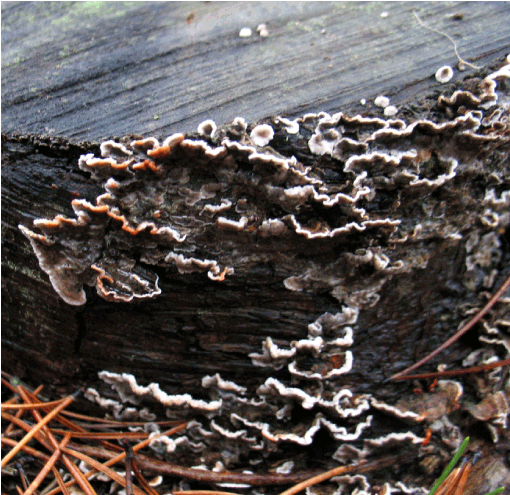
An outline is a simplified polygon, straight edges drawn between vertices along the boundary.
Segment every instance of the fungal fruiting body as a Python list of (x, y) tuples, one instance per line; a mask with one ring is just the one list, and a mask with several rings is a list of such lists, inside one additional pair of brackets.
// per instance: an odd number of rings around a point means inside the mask
[(436, 72), (435, 76), (436, 80), (442, 84), (444, 84), (448, 82), (453, 78), (454, 72), (451, 66), (444, 66), (440, 68)]
[[(313, 316), (297, 340), (285, 343), (261, 335), (260, 350), (245, 357), (267, 376), (245, 387), (218, 375), (202, 377), (202, 398), (164, 392), (158, 384), (140, 385), (133, 375), (104, 372), (99, 376), (119, 394), (119, 401), (107, 402), (98, 391), (88, 390), (88, 397), (112, 409), (118, 418), (141, 415), (147, 402), (159, 402), (173, 415), (194, 419), (178, 438), (157, 440), (152, 447), (162, 454), (184, 450), (195, 453), (199, 464), (201, 454), (213, 443), (228, 468), (238, 466), (241, 460), (269, 452), (277, 456), (281, 445), (310, 446), (321, 429), (338, 444), (332, 459), (347, 463), (402, 442), (416, 450), (422, 445), (426, 428), (441, 434), (443, 443), (453, 449), (461, 440), (460, 430), (449, 420), (450, 413), (463, 406), (474, 419), (487, 421), (494, 440), (507, 427), (508, 401), (498, 393), (490, 375), (482, 385), (492, 391), (488, 400), (461, 406), (464, 390), (458, 382), (442, 381), (426, 408), (407, 398), (390, 405), (371, 395), (351, 390), (349, 379), (356, 361), (354, 346), (359, 315), (380, 303), (382, 286), (397, 277), (426, 270), (434, 252), (446, 245), (460, 247), (465, 256), (464, 286), (491, 289), (504, 255), (503, 234), (510, 224), (510, 181), (507, 168), (509, 97), (502, 82), (510, 78), (509, 65), (486, 77), (474, 92), (458, 90), (450, 97), (440, 96), (437, 105), (438, 121), (321, 113), (290, 120), (280, 116), (251, 127), (240, 117), (222, 128), (209, 120), (201, 124), (196, 135), (173, 134), (161, 143), (155, 138), (101, 144), (101, 156), (83, 155), (78, 163), (105, 191), (93, 202), (75, 199), (72, 204), (77, 218), (39, 219), (32, 227), (20, 226), (59, 296), (71, 305), (86, 303), (86, 286), (95, 286), (100, 296), (110, 301), (125, 302), (157, 297), (161, 292), (157, 273), (215, 284), (235, 284), (237, 275), (247, 276), (256, 264), (265, 263), (277, 267), (275, 281), (292, 292), (329, 293), (338, 309)], [(482, 340), (492, 351), (471, 356), (473, 362), (502, 358), (496, 352), (508, 352), (508, 311), (499, 307), (486, 320)], [(381, 436), (374, 431), (375, 415), (389, 415), (411, 426)], [(356, 485), (365, 494), (370, 486), (365, 477), (357, 482), (344, 480), (342, 486)], [(311, 159), (302, 164), (291, 150), (304, 148)], [(474, 311), (465, 305), (458, 308), (460, 313)], [(471, 211), (469, 217), (454, 214), (463, 210)]]

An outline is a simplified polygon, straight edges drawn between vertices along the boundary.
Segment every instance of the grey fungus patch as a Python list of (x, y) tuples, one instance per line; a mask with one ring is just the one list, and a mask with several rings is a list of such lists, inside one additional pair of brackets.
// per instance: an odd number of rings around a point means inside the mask
[[(271, 198), (275, 186), (282, 203), (286, 201), (284, 191), (300, 185), (317, 182), (294, 157), (287, 158), (264, 148), (275, 133), (269, 124), (256, 126), (248, 136), (244, 119), (237, 117), (227, 129), (220, 132), (211, 120), (199, 125), (199, 132), (207, 141), (187, 138), (181, 132), (170, 136), (161, 143), (155, 138), (138, 139), (127, 145), (107, 141), (101, 145), (102, 158), (87, 154), (80, 158), (78, 166), (103, 185), (105, 192), (96, 199), (96, 206), (82, 199), (72, 202), (78, 219), (68, 219), (60, 215), (51, 220), (35, 220), (34, 225), (42, 234), (20, 225), (21, 230), (29, 239), (42, 269), (47, 273), (56, 292), (69, 304), (80, 305), (86, 303), (84, 285), (96, 286), (98, 293), (107, 300), (124, 302), (154, 297), (160, 294), (156, 275), (150, 273), (150, 265), (174, 267), (181, 273), (206, 272), (210, 280), (221, 281), (234, 273), (234, 267), (217, 260), (186, 255), (196, 252), (202, 238), (216, 237), (220, 244), (227, 233), (249, 231), (253, 236), (261, 226), (261, 237), (278, 235), (288, 228), (280, 222), (265, 223), (262, 205), (248, 200), (236, 192), (248, 187), (252, 196), (257, 190), (263, 198)], [(240, 163), (248, 163), (251, 170), (240, 169)]]
[[(83, 287), (83, 283), (92, 283), (94, 277), (90, 269), (92, 265), (99, 257), (104, 245), (104, 229), (103, 217), (107, 210), (107, 206), (94, 206), (84, 200), (73, 200), (72, 205), (76, 215), (77, 219), (69, 219), (59, 215), (52, 220), (39, 219), (34, 221), (34, 226), (43, 233), (38, 234), (20, 224), (21, 231), (29, 240), (33, 250), (38, 258), (41, 269), (48, 274), (53, 287), (59, 296), (70, 305), (83, 305), (86, 301), (86, 296)], [(58, 238), (66, 239), (66, 246), (59, 243)], [(70, 257), (67, 251), (74, 253)]]
[[(202, 377), (202, 389), (194, 391), (203, 398), (197, 399), (188, 394), (170, 394), (162, 390), (158, 383), (141, 386), (134, 376), (126, 373), (119, 374), (103, 371), (98, 376), (115, 391), (120, 400), (104, 399), (95, 389), (89, 389), (86, 393), (87, 398), (111, 410), (116, 418), (131, 416), (136, 418), (136, 410), (149, 407), (151, 403), (159, 403), (166, 408), (168, 417), (172, 417), (178, 412), (179, 416), (191, 419), (186, 430), (175, 437), (159, 440), (150, 446), (161, 454), (177, 454), (185, 452), (200, 459), (200, 455), (213, 445), (222, 451), (222, 461), (227, 469), (238, 463), (240, 458), (247, 456), (254, 460), (265, 452), (276, 452), (280, 444), (310, 445), (320, 430), (326, 430), (335, 441), (342, 442), (344, 450), (370, 431), (373, 420), (369, 395), (356, 393), (340, 385), (351, 368), (353, 355), (347, 348), (353, 344), (353, 332), (350, 326), (357, 322), (358, 310), (346, 307), (338, 314), (325, 313), (308, 325), (308, 337), (292, 343), (290, 348), (280, 348), (268, 339), (263, 346), (263, 353), (250, 356), (256, 364), (272, 369), (288, 368), (288, 378), (279, 379), (269, 376), (260, 383), (245, 387), (217, 375)], [(409, 441), (409, 432), (391, 438), (374, 437), (370, 446), (366, 437), (363, 453), (351, 445), (350, 450), (358, 460), (390, 442)], [(295, 408), (302, 410), (297, 421), (288, 421)], [(157, 425), (151, 425), (151, 431), (159, 432)], [(317, 360), (320, 364), (310, 365)], [(204, 465), (208, 470), (213, 466)]]
[(134, 261), (124, 256), (121, 256), (114, 261), (106, 259), (102, 260), (90, 266), (97, 273), (96, 280), (96, 287), (99, 295), (108, 301), (119, 302), (130, 302), (136, 299), (149, 299), (162, 293), (158, 285), (158, 276), (140, 266), (136, 266)]
[(145, 398), (149, 397), (167, 407), (174, 408), (190, 408), (194, 410), (210, 413), (219, 409), (222, 405), (221, 400), (206, 401), (193, 399), (190, 394), (185, 394), (169, 395), (160, 388), (159, 384), (153, 383), (146, 387), (138, 385), (136, 379), (133, 375), (125, 373), (119, 374), (104, 371), (99, 373), (99, 377), (108, 384), (117, 392), (123, 403), (129, 403), (137, 405)]

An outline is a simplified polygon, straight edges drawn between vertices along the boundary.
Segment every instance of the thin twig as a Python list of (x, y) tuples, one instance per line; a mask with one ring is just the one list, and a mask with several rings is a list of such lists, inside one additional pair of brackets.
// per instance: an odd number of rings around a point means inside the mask
[(456, 486), (460, 479), (462, 475), (461, 468), (458, 467), (453, 469), (449, 475), (438, 488), (434, 495), (452, 495), (456, 488)]
[(39, 492), (40, 494), (41, 495), (46, 495), (47, 493), (48, 492), (57, 486), (58, 482), (56, 478), (55, 478), (43, 489)]
[(55, 401), (49, 402), (44, 403), (44, 402), (37, 403), (13, 404), (1, 403), (0, 408), (3, 410), (30, 410), (40, 408), (52, 408), (62, 403), (66, 398)]
[(456, 42), (450, 35), (441, 31), (431, 27), (424, 23), (419, 17), (415, 11), (413, 11), (413, 14), (419, 23), (421, 25), (425, 28), (436, 33), (445, 37), (453, 44), (455, 53), (460, 63), (468, 66), (474, 69), (481, 69), (482, 67), (477, 66), (466, 61), (459, 55)]
[(467, 480), (472, 468), (472, 464), (468, 461), (461, 469), (462, 471), (461, 476), (457, 484), (457, 486), (455, 490), (453, 495), (462, 495), (464, 491), (465, 486), (467, 482)]
[(229, 492), (212, 490), (186, 490), (184, 491), (173, 491), (172, 494), (175, 495), (240, 495), (238, 494), (233, 492)]
[(126, 455), (125, 458), (125, 466), (126, 486), (125, 484), (126, 490), (126, 495), (133, 495), (132, 477), (133, 455), (133, 451), (130, 445), (127, 441), (122, 441), (121, 443), (124, 447)]
[[(64, 417), (59, 413), (54, 419), (74, 432), (79, 432), (87, 434), (87, 430)], [(112, 450), (116, 450), (121, 451), (122, 449), (120, 447), (105, 440), (99, 440), (99, 443), (106, 448)], [(42, 402), (32, 394), (25, 389), (24, 389), (28, 396), (29, 396), (33, 403), (38, 404)], [(62, 413), (66, 413), (66, 411), (62, 411)]]
[[(4, 435), (6, 435), (10, 434), (14, 427), (14, 423), (10, 423), (12, 424), (9, 424), (4, 433)], [(41, 384), (33, 393), (34, 397), (35, 397), (42, 391), (43, 387)], [(17, 418), (21, 418), (23, 414), (23, 410), (19, 410), (21, 411), (17, 411), (16, 416)], [(18, 400), (19, 400), (19, 394), (17, 394), (12, 398)]]
[(16, 467), (20, 476), (21, 481), (23, 488), (23, 490), (26, 490), (28, 486), (28, 479), (24, 469), (21, 461), (16, 462)]
[(125, 438), (134, 439), (146, 439), (149, 437), (149, 433), (143, 432), (75, 432), (77, 431), (69, 432), (63, 430), (51, 428), (52, 433), (60, 435), (71, 434), (71, 438), (76, 439), (91, 439), (102, 440), (121, 439)]
[(70, 493), (63, 479), (58, 470), (54, 467), (53, 469), (53, 473), (57, 482), (59, 486), (60, 492), (61, 490), (64, 495), (70, 495)]
[[(121, 427), (128, 427), (143, 426), (147, 424), (147, 422), (138, 422), (120, 421), (109, 419), (89, 416), (66, 410), (62, 412), (62, 415), (86, 421), (94, 422), (99, 423), (103, 423), (112, 427), (118, 426)], [(166, 421), (153, 422), (159, 426), (178, 426), (184, 422), (177, 420), (170, 420)]]
[(342, 475), (355, 470), (359, 466), (366, 464), (366, 460), (361, 460), (357, 465), (345, 466), (341, 466), (309, 479), (302, 482), (281, 493), (280, 495), (294, 495), (302, 490), (314, 485), (320, 483), (333, 477), (338, 475)]
[[(34, 457), (42, 461), (47, 462), (50, 457), (37, 450), (32, 447), (24, 445), (21, 450)], [(16, 446), (18, 442), (14, 440), (8, 438), (2, 437), (1, 439), (1, 443), (12, 447)]]
[(502, 285), (490, 299), (486, 305), (470, 320), (464, 325), (451, 337), (434, 351), (413, 365), (398, 373), (390, 377), (389, 380), (396, 380), (420, 367), (448, 347), (457, 340), (475, 325), (496, 303), (510, 286), (510, 275), (503, 283)]
[[(190, 479), (197, 481), (209, 483), (230, 483), (249, 484), (255, 486), (286, 485), (293, 484), (309, 479), (311, 477), (322, 474), (324, 471), (312, 471), (289, 474), (276, 474), (272, 473), (254, 474), (227, 472), (220, 473), (216, 472), (183, 467), (168, 462), (162, 461), (139, 454), (137, 456), (137, 463), (140, 468), (151, 472)], [(407, 459), (407, 455), (396, 455), (383, 458), (363, 465), (359, 464), (356, 467), (356, 472), (363, 473), (384, 468)], [(77, 451), (86, 453), (95, 458), (111, 459), (114, 454), (103, 449), (82, 445), (71, 446)]]
[(431, 488), (428, 495), (434, 495), (447, 479), (450, 475), (450, 474), (454, 469), (457, 463), (462, 456), (467, 447), (469, 443), (469, 437), (466, 437), (461, 444), (458, 450), (449, 463), (441, 475)]
[(464, 369), (448, 370), (444, 371), (410, 375), (406, 375), (394, 378), (392, 379), (398, 381), (403, 380), (418, 379), (439, 378), (449, 376), (453, 376), (458, 375), (476, 373), (491, 370), (499, 367), (510, 366), (510, 358), (505, 360), (499, 361), (478, 366), (468, 368)]

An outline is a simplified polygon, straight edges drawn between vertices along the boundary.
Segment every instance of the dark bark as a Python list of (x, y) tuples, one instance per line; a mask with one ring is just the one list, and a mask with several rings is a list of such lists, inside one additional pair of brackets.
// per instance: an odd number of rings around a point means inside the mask
[[(2, 224), (2, 368), (34, 385), (49, 384), (61, 392), (72, 392), (78, 385), (105, 390), (96, 373), (102, 370), (131, 373), (143, 384), (157, 382), (165, 392), (209, 399), (201, 378), (215, 374), (248, 388), (250, 398), (267, 378), (274, 377), (289, 386), (297, 386), (286, 366), (276, 370), (255, 365), (249, 354), (259, 353), (268, 336), (283, 350), (308, 335), (308, 326), (325, 313), (337, 314), (350, 303), (361, 311), (353, 327), (353, 368), (331, 390), (350, 389), (355, 395), (368, 394), (393, 406), (399, 398), (412, 396), (413, 385), (387, 383), (383, 381), (440, 345), (502, 282), (510, 271), (508, 226), (503, 222), (487, 225), (487, 207), (503, 218), (505, 212), (484, 201), (492, 188), (499, 199), (508, 188), (508, 124), (499, 134), (488, 127), (478, 134), (492, 137), (487, 141), (464, 136), (460, 124), (449, 133), (424, 131), (408, 139), (379, 143), (384, 151), (430, 150), (430, 157), (420, 158), (419, 178), (434, 181), (448, 172), (448, 164), (440, 159), (445, 153), (459, 162), (454, 176), (441, 185), (413, 187), (383, 167), (370, 172), (379, 187), (375, 200), (361, 203), (371, 218), (399, 218), (399, 236), (384, 226), (316, 240), (291, 231), (290, 236), (265, 238), (254, 234), (264, 219), (295, 214), (305, 228), (337, 228), (354, 217), (349, 205), (326, 207), (309, 199), (298, 209), (264, 197), (256, 206), (259, 216), (251, 225), (253, 231), (226, 233), (226, 241), (212, 230), (199, 238), (201, 259), (237, 260), (234, 274), (222, 282), (211, 281), (204, 273), (180, 274), (175, 267), (157, 263), (148, 267), (159, 276), (161, 296), (144, 302), (118, 303), (106, 301), (86, 285), (87, 303), (79, 307), (66, 304), (55, 292), (18, 224), (33, 229), (34, 218), (75, 217), (70, 201), (81, 197), (93, 203), (104, 188), (76, 165), (81, 154), (100, 155), (98, 142), (77, 142), (140, 132), (162, 138), (175, 131), (189, 131), (212, 114), (218, 123), (230, 122), (235, 115), (272, 124), (277, 132), (270, 146), (284, 157), (294, 156), (320, 179), (329, 195), (342, 191), (352, 177), (342, 170), (346, 160), (314, 155), (307, 146), (316, 122), (292, 137), (268, 115), (297, 116), (312, 110), (380, 116), (382, 112), (371, 104), (362, 108), (357, 101), (387, 93), (408, 124), (422, 118), (441, 123), (452, 121), (464, 111), (457, 105), (437, 106), (437, 84), (431, 76), (440, 65), (454, 62), (447, 40), (418, 26), (407, 4), (390, 4), (388, 19), (379, 17), (384, 5), (286, 4), (277, 12), (255, 3), (249, 16), (236, 17), (245, 6), (218, 4), (153, 4), (142, 7), (134, 4), (101, 14), (81, 13), (89, 23), (72, 23), (76, 5), (67, 12), (50, 3), (44, 16), (25, 24), (24, 15), (40, 15), (38, 4), (4, 3), (3, 49)], [(499, 67), (509, 47), (503, 33), (508, 22), (508, 5), (461, 3), (454, 12), (440, 4), (419, 4), (421, 18), (461, 32), (464, 51), (477, 63)], [(328, 468), (338, 443), (325, 434), (307, 448), (283, 442), (268, 463), (294, 458), (297, 468)], [(465, 392), (460, 413), (447, 411), (464, 434), (479, 430), (486, 459), (499, 460), (500, 454), (487, 447), (489, 433), (465, 411), (483, 399), (481, 379), (463, 377)], [(457, 369), (473, 350), (504, 353), (503, 345), (478, 342), (487, 331), (480, 324), (427, 367), (434, 370), (440, 362)], [(407, 476), (396, 467), (391, 479), (427, 484), (438, 472), (419, 467), (417, 451), (410, 448)], [(375, 410), (372, 437), (409, 430), (423, 436), (425, 424), (410, 427)], [(345, 355), (309, 355), (298, 364), (324, 375), (344, 363)], [(391, 272), (359, 259), (369, 251), (389, 256), (391, 264), (404, 259), (404, 268)], [(270, 38), (237, 38), (239, 27), (268, 22)], [(311, 424), (306, 410), (296, 407), (288, 429), (293, 432)], [(459, 85), (475, 91), (482, 78), (472, 78), (463, 83), (458, 79), (441, 90), (447, 96)], [(283, 281), (308, 274), (302, 291), (288, 290)], [(438, 433), (432, 456), (442, 461), (449, 455)], [(487, 320), (490, 327), (506, 314), (498, 305)], [(216, 13), (222, 16), (221, 33), (214, 23), (201, 21)], [(173, 411), (174, 416), (201, 417), (201, 412)], [(376, 305), (358, 295), (365, 292), (380, 297)], [(65, 26), (62, 36), (51, 27), (58, 19)], [(483, 256), (490, 249), (491, 255), (474, 264), (467, 256)], [(228, 198), (238, 202), (242, 195), (233, 187)], [(478, 486), (481, 491), (489, 486), (480, 473)], [(118, 230), (118, 224), (108, 223), (107, 236)], [(454, 21), (449, 15), (464, 12), (464, 21)], [(197, 19), (186, 24), (186, 15), (193, 10)], [(191, 456), (180, 460), (191, 465), (198, 461)], [(424, 229), (413, 238), (413, 230), (420, 223)], [(355, 418), (341, 423), (353, 430)], [(130, 42), (113, 51), (121, 38)], [(363, 63), (355, 47), (363, 45)], [(216, 459), (213, 447), (209, 449), (210, 463)], [(475, 19), (483, 27), (474, 31)]]

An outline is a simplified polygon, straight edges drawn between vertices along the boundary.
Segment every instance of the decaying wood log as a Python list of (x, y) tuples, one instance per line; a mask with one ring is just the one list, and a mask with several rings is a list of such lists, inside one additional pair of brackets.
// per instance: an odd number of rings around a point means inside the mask
[[(386, 117), (372, 104), (365, 109), (353, 103), (343, 112), (325, 112), (297, 117), (298, 104), (292, 100), (292, 120), (276, 116), (264, 105), (251, 123), (219, 114), (226, 126), (204, 121), (195, 132), (165, 136), (164, 131), (187, 131), (197, 125), (188, 112), (183, 129), (175, 129), (171, 119), (154, 129), (157, 139), (136, 134), (103, 142), (71, 142), (63, 137), (43, 135), (44, 118), (22, 128), (12, 124), (15, 113), (37, 104), (33, 99), (12, 98), (6, 133), (2, 135), (3, 236), (2, 241), (2, 357), (4, 369), (31, 382), (49, 383), (67, 392), (78, 384), (87, 388), (87, 399), (103, 405), (111, 398), (109, 412), (118, 417), (164, 415), (194, 421), (181, 437), (158, 444), (155, 449), (187, 466), (203, 464), (210, 470), (218, 461), (231, 470), (248, 468), (262, 472), (292, 460), (294, 470), (317, 468), (409, 451), (409, 462), (369, 478), (371, 485), (400, 481), (413, 485), (428, 484), (467, 431), (480, 432), (475, 443), (496, 464), (502, 456), (495, 447), (507, 441), (508, 401), (504, 370), (440, 383), (435, 391), (414, 396), (411, 385), (383, 381), (437, 346), (486, 301), (510, 273), (509, 193), (508, 67), (500, 56), (485, 70), (459, 84), (460, 89), (409, 101), (395, 99), (401, 109), (396, 117)], [(504, 301), (494, 307), (482, 323), (428, 366), (432, 369), (442, 362), (452, 369), (508, 356), (508, 308)], [(109, 119), (82, 135), (77, 125), (68, 134), (53, 113), (48, 119), (58, 127), (57, 134), (99, 140)], [(492, 481), (481, 474), (476, 488), (489, 491)], [(108, 137), (138, 129), (115, 125)], [(434, 431), (430, 445), (422, 445), (428, 427)]]

